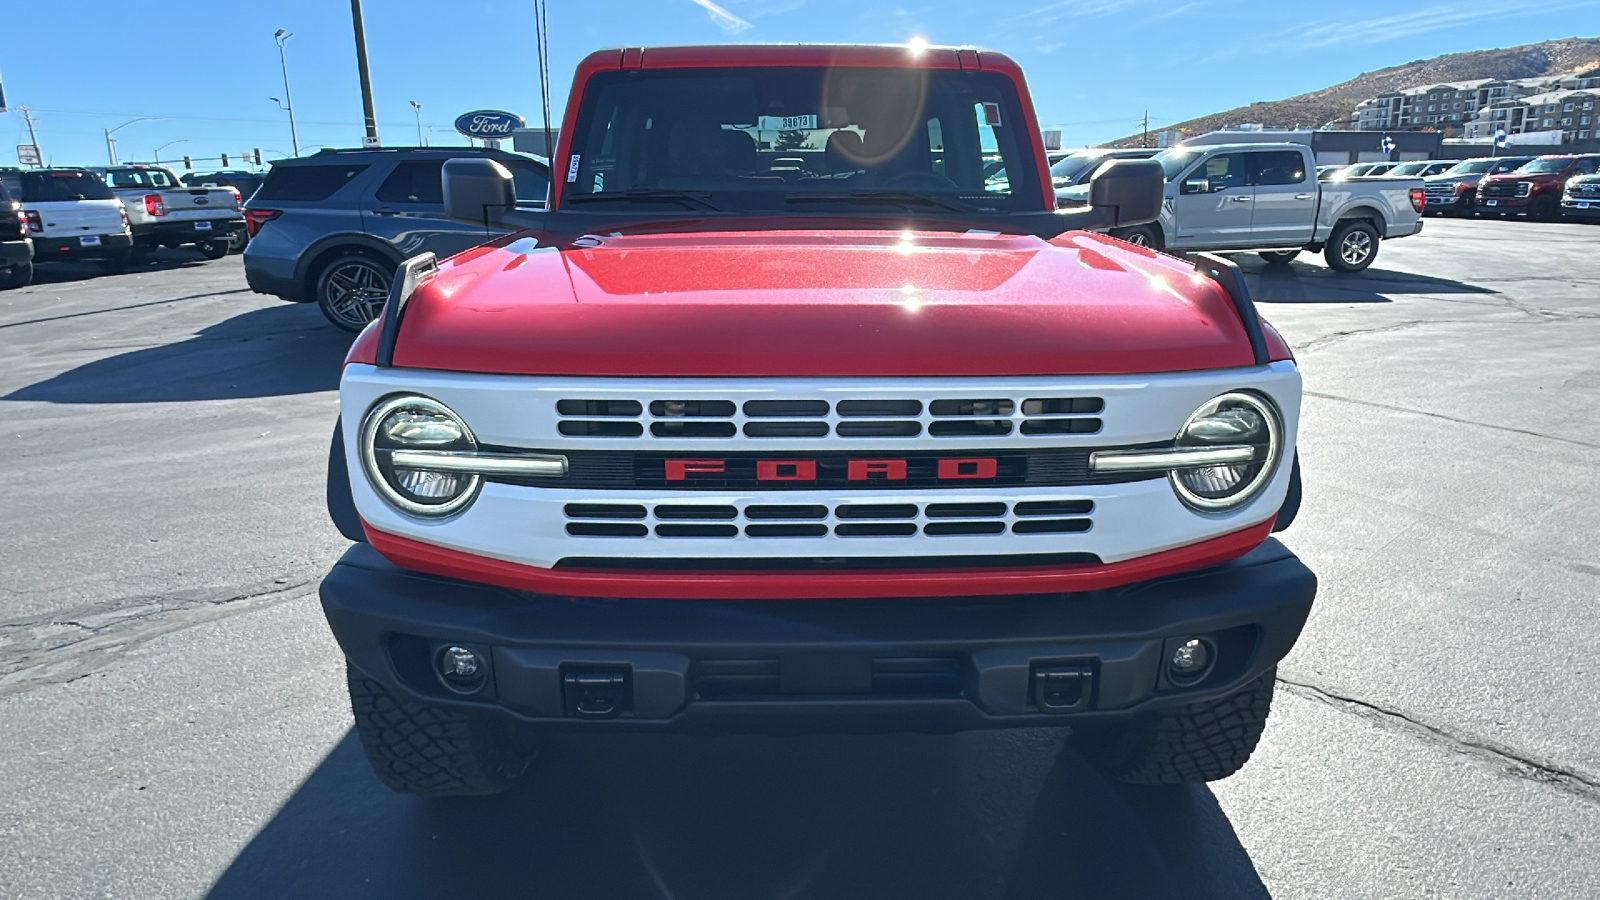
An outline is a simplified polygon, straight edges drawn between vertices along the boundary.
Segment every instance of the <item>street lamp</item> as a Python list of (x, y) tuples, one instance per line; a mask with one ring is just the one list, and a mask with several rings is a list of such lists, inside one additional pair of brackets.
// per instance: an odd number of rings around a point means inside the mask
[(187, 142), (188, 139), (180, 139), (178, 140), (172, 141), (157, 148), (154, 152), (154, 160), (156, 165), (160, 165), (160, 160), (159, 155), (161, 151), (177, 143)]
[(420, 112), (422, 105), (413, 100), (407, 101), (414, 110), (416, 117), (416, 123), (419, 146), (427, 146), (425, 138), (423, 134), (420, 118)]
[(115, 141), (110, 136), (123, 128), (141, 121), (155, 120), (160, 117), (140, 117), (129, 121), (110, 129), (105, 129), (105, 135), (108, 158), (108, 165), (116, 165), (117, 161), (114, 150)]
[(270, 98), (282, 109), (288, 113), (291, 130), (291, 138), (295, 156), (299, 155), (297, 133), (292, 106), (292, 99), (289, 80), (287, 73), (285, 43), (294, 35), (280, 28), (275, 32), (274, 39), (280, 51), (280, 63), (283, 77), (285, 98), (281, 102), (274, 98)]

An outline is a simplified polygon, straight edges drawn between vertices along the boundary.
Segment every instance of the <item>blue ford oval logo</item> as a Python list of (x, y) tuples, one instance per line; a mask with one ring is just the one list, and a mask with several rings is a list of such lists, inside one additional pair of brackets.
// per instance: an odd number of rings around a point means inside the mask
[(509, 112), (492, 110), (479, 110), (462, 114), (455, 121), (454, 126), (459, 133), (472, 138), (495, 140), (510, 138), (513, 129), (524, 127), (524, 121), (521, 117)]

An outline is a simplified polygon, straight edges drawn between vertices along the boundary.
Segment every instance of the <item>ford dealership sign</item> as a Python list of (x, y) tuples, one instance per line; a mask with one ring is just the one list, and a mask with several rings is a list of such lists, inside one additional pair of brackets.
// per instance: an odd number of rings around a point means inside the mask
[(509, 112), (492, 110), (480, 110), (462, 114), (454, 122), (455, 127), (458, 132), (468, 137), (486, 140), (498, 140), (510, 138), (513, 129), (524, 127), (524, 121), (521, 117)]

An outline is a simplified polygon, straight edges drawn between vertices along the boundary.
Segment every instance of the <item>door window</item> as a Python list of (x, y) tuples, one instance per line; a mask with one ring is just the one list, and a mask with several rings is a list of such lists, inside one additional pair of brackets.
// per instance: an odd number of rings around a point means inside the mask
[(377, 200), (384, 203), (404, 203), (442, 205), (442, 159), (402, 161), (379, 187), (375, 195)]
[(1304, 155), (1295, 151), (1273, 151), (1249, 153), (1249, 160), (1251, 171), (1251, 182), (1257, 186), (1294, 185), (1303, 183), (1306, 178)]
[(1206, 179), (1212, 192), (1222, 191), (1229, 188), (1243, 186), (1248, 183), (1244, 154), (1221, 154), (1207, 160), (1196, 174)]

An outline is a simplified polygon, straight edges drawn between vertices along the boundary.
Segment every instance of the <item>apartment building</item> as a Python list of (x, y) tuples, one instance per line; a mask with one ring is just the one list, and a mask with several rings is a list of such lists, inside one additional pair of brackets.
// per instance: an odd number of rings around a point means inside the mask
[(1385, 93), (1361, 102), (1350, 117), (1350, 128), (1365, 131), (1408, 131), (1431, 130), (1472, 139), (1492, 139), (1501, 128), (1509, 134), (1562, 131), (1563, 143), (1600, 137), (1600, 120), (1596, 120), (1595, 100), (1600, 91), (1600, 68), (1551, 77), (1507, 80), (1481, 79), (1413, 87)]

